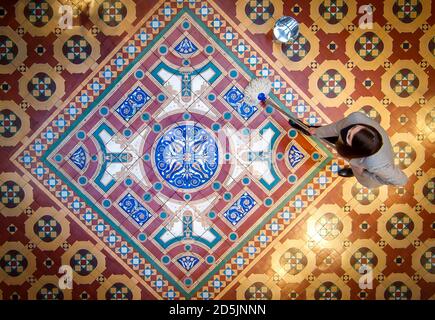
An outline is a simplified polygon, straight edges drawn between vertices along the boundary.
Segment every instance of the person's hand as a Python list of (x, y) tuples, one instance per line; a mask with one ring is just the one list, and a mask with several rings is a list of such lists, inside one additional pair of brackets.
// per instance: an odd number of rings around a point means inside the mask
[(260, 105), (264, 108), (268, 107), (267, 106), (272, 104), (271, 100), (270, 99), (270, 98), (265, 99), (267, 100), (261, 101), (260, 100)]
[(307, 129), (310, 134), (312, 135), (316, 135), (316, 132), (317, 128), (309, 128)]
[(352, 166), (352, 171), (355, 173), (353, 174), (362, 175), (365, 169), (362, 167), (356, 166)]

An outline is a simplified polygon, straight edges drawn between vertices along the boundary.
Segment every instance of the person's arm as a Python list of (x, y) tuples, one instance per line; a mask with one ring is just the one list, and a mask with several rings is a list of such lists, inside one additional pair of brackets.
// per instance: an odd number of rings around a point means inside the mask
[(393, 165), (389, 165), (378, 169), (374, 172), (370, 172), (365, 169), (362, 171), (361, 176), (378, 182), (383, 185), (389, 185), (402, 186), (406, 184), (408, 180), (408, 178), (403, 171)]
[(337, 137), (339, 134), (338, 123), (344, 120), (339, 120), (341, 121), (337, 122), (328, 125), (322, 126), (311, 130), (309, 131), (317, 137), (320, 138)]
[(350, 124), (349, 125), (353, 123), (358, 123), (359, 121), (364, 122), (360, 120), (365, 116), (360, 112), (354, 112), (350, 114), (347, 117), (335, 122), (328, 125), (322, 126), (314, 129), (312, 133), (316, 136), (320, 138), (335, 137), (339, 136), (340, 130), (340, 129), (344, 127), (344, 122), (348, 122)]

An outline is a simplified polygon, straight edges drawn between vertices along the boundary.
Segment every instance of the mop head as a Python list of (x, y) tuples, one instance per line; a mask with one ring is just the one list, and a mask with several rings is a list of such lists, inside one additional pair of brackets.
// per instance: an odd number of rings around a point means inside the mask
[(272, 88), (272, 82), (267, 78), (258, 78), (253, 80), (252, 80), (245, 90), (245, 100), (248, 104), (253, 106), (258, 104), (261, 101), (265, 100), (268, 96)]

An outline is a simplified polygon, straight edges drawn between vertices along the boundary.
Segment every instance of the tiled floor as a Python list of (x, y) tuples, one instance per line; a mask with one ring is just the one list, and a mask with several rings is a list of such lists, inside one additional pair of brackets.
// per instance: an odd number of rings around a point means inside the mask
[[(102, 0), (91, 1), (45, 0), (0, 3), (0, 143), (3, 160), (0, 164), (1, 201), (0, 216), (0, 299), (435, 299), (434, 147), (435, 33), (431, 0), (374, 1), (374, 23), (371, 29), (360, 28), (359, 1), (212, 0), (208, 1)], [(272, 97), (281, 108), (312, 124), (327, 124), (357, 110), (379, 121), (391, 136), (396, 164), (409, 176), (409, 182), (404, 188), (386, 187), (368, 190), (352, 179), (339, 178), (336, 173), (342, 161), (316, 139), (307, 138), (290, 128), (283, 113), (250, 105), (243, 101), (243, 89), (254, 77), (269, 77), (273, 82)], [(290, 45), (274, 42), (271, 28), (281, 15), (291, 15), (300, 22), (300, 37)], [(59, 29), (59, 6), (74, 3), (74, 29)], [(72, 266), (73, 290), (60, 290), (58, 268), (63, 265)], [(360, 289), (361, 267), (371, 269), (372, 287)]]

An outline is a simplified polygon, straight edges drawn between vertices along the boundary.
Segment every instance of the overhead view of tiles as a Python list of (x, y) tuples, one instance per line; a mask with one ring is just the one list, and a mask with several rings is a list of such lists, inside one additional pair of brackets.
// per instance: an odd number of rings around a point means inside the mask
[[(435, 16), (433, 0), (374, 0), (369, 7), (365, 1), (333, 0), (21, 0), (0, 2), (0, 300), (68, 299), (81, 300), (131, 299), (344, 300), (435, 300), (435, 83)], [(357, 128), (369, 123), (384, 144), (369, 156), (374, 159), (378, 150), (391, 154), (389, 167), (400, 181), (386, 179), (387, 171), (366, 160), (363, 169), (342, 155), (342, 148), (355, 148)], [(362, 119), (336, 133), (338, 141), (328, 143), (321, 134), (342, 119)], [(253, 104), (250, 89), (258, 88), (258, 101)], [(351, 163), (350, 177), (342, 172)]]

